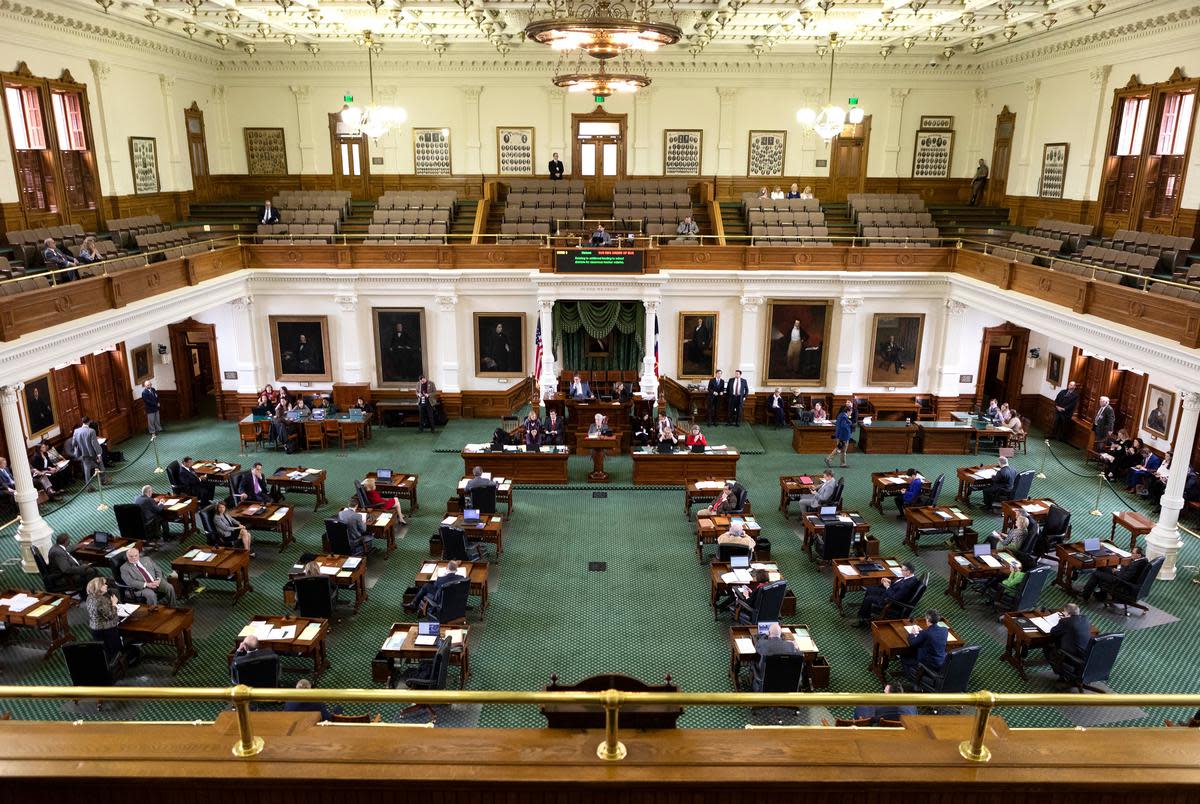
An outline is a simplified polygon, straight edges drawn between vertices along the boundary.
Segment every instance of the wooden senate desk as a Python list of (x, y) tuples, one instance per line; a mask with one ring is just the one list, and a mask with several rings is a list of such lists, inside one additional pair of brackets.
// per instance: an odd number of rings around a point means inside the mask
[[(392, 676), (397, 662), (407, 664), (416, 663), (433, 658), (437, 650), (436, 641), (430, 644), (417, 644), (418, 625), (410, 623), (395, 623), (392, 627), (372, 668), (374, 681), (387, 684)], [(438, 639), (450, 639), (452, 643), (450, 654), (450, 665), (460, 667), (460, 690), (464, 687), (470, 675), (469, 658), (469, 637), (470, 631), (468, 626), (452, 626), (442, 624), (439, 629)]]
[[(823, 689), (829, 687), (830, 671), (828, 661), (820, 654), (807, 625), (791, 625), (781, 627), (783, 638), (792, 640), (805, 662), (805, 674), (814, 688)], [(740, 673), (743, 668), (752, 668), (758, 663), (759, 657), (756, 650), (759, 633), (757, 625), (734, 625), (729, 628), (730, 664), (729, 671), (735, 691), (740, 691)]]
[(235, 587), (233, 601), (234, 605), (246, 592), (253, 591), (249, 577), (249, 552), (240, 548), (206, 546), (199, 548), (193, 548), (171, 562), (172, 569), (176, 572), (181, 587), (186, 593), (189, 580), (194, 577), (233, 581)]
[[(491, 477), (496, 484), (496, 498), (497, 512), (502, 504), (506, 507), (505, 520), (510, 520), (513, 512), (514, 497), (513, 482), (511, 478), (501, 477)], [(465, 498), (466, 485), (473, 476), (469, 475), (460, 479), (457, 488), (457, 494), (455, 498), (451, 498), (458, 509), (449, 509), (460, 511), (466, 507)]]
[[(922, 629), (928, 627), (928, 620), (924, 618), (917, 619), (879, 620), (871, 623), (871, 632), (873, 645), (871, 665), (871, 669), (882, 682), (887, 680), (887, 668), (891, 659), (911, 652), (908, 642), (909, 635), (917, 628)], [(964, 642), (945, 619), (941, 620), (950, 631), (946, 646), (947, 653), (963, 646)]]
[(710, 447), (703, 453), (692, 453), (683, 449), (670, 453), (661, 453), (652, 448), (639, 448), (632, 453), (633, 463), (633, 485), (664, 486), (686, 486), (688, 478), (716, 477), (735, 478), (737, 474), (737, 463), (740, 453), (735, 449), (718, 450)]
[[(326, 423), (334, 425), (339, 429), (343, 427), (354, 427), (361, 442), (371, 438), (371, 414), (364, 411), (355, 414), (345, 411), (332, 415), (326, 415), (319, 419), (310, 415), (286, 420), (302, 428), (308, 428), (309, 426), (324, 427)], [(241, 419), (239, 423), (244, 424), (251, 423), (261, 428), (268, 427), (275, 417), (269, 414), (249, 414)]]
[(482, 515), (478, 523), (466, 523), (461, 515), (450, 514), (443, 518), (441, 524), (463, 530), (468, 541), (476, 541), (496, 545), (497, 559), (503, 552), (503, 525), (502, 518), (498, 515)]
[(74, 638), (68, 623), (68, 610), (77, 603), (71, 596), (41, 591), (8, 588), (0, 592), (0, 621), (8, 630), (22, 627), (49, 634), (50, 643), (42, 658), (48, 658), (54, 650)]
[(587, 476), (590, 483), (609, 483), (609, 475), (604, 469), (605, 455), (607, 451), (618, 452), (619, 438), (615, 435), (585, 435), (577, 439), (578, 449), (590, 451), (593, 462), (593, 471)]
[[(803, 496), (815, 493), (817, 486), (817, 476), (803, 475), (784, 475), (779, 477), (780, 493), (780, 499), (779, 510), (787, 517), (791, 502), (798, 502)], [(802, 516), (805, 511), (801, 511)]]
[[(851, 549), (859, 556), (878, 557), (880, 548), (878, 539), (869, 535), (870, 525), (858, 512), (839, 511), (838, 515), (845, 522), (852, 523), (854, 527)], [(817, 513), (803, 515), (801, 519), (804, 529), (802, 548), (808, 555), (810, 561), (814, 561), (813, 549), (817, 535), (824, 536), (826, 524)]]
[(280, 467), (271, 475), (265, 478), (273, 492), (284, 493), (310, 494), (314, 496), (314, 511), (318, 510), (320, 506), (328, 502), (325, 491), (326, 487), (327, 473), (324, 469), (309, 468), (301, 467)]
[(827, 455), (832, 452), (835, 445), (833, 438), (835, 430), (834, 421), (825, 423), (803, 424), (797, 423), (793, 424), (792, 445), (794, 452), (802, 454), (822, 454)]
[(412, 512), (418, 510), (417, 489), (419, 481), (419, 475), (393, 470), (389, 478), (385, 480), (378, 477), (378, 472), (368, 472), (364, 477), (374, 479), (376, 483), (376, 490), (383, 498), (405, 499), (409, 500)]
[[(364, 511), (359, 510), (360, 517), (365, 517), (364, 522), (372, 538), (384, 541), (386, 545), (385, 558), (391, 554), (396, 547), (396, 529), (398, 517), (395, 511), (370, 510)], [(323, 544), (328, 538), (326, 534), (323, 538)]]
[(919, 541), (922, 535), (945, 535), (955, 540), (960, 550), (968, 550), (975, 541), (976, 534), (970, 527), (974, 520), (956, 507), (938, 506), (905, 506), (904, 515), (907, 524), (904, 542), (915, 553), (919, 553)]
[(1154, 527), (1154, 521), (1137, 512), (1129, 511), (1113, 511), (1112, 516), (1112, 526), (1109, 540), (1115, 542), (1118, 524), (1130, 534), (1130, 552), (1136, 547), (1138, 537), (1147, 535)]
[(93, 535), (89, 535), (72, 547), (71, 552), (77, 560), (98, 567), (113, 567), (113, 560), (131, 548), (135, 548), (142, 552), (144, 541), (127, 539), (113, 535), (104, 546), (97, 546)]
[[(1049, 632), (1057, 620), (1057, 613), (1047, 609), (1040, 608), (1031, 610), (1003, 613), (1001, 620), (1007, 632), (1006, 649), (1001, 659), (1011, 665), (1023, 680), (1029, 680), (1025, 669), (1031, 664), (1045, 664), (1045, 661), (1030, 663), (1025, 660), (1030, 651), (1053, 644), (1054, 640), (1049, 636)], [(1092, 637), (1098, 635), (1099, 631), (1095, 626), (1091, 626)]]
[(862, 452), (871, 454), (880, 453), (910, 454), (915, 451), (914, 445), (918, 430), (917, 425), (900, 421), (881, 421), (875, 420), (869, 425), (860, 423), (858, 445)]
[[(783, 579), (776, 563), (752, 562), (749, 569), (733, 570), (729, 562), (714, 561), (710, 566), (710, 602), (713, 612), (714, 621), (720, 618), (717, 603), (719, 598), (731, 592), (733, 587), (746, 586), (751, 582), (750, 570), (761, 569), (768, 571), (769, 583)], [(796, 598), (792, 589), (787, 589), (780, 610), (781, 616), (794, 616), (796, 612)]]
[(1055, 546), (1058, 569), (1054, 583), (1073, 597), (1079, 594), (1073, 585), (1075, 577), (1085, 570), (1113, 569), (1131, 562), (1132, 558), (1129, 552), (1125, 551), (1109, 542), (1102, 542), (1099, 549), (1089, 554), (1084, 551), (1084, 543), (1078, 542), (1067, 544), (1059, 544)]
[(277, 532), (281, 534), (280, 553), (294, 541), (294, 511), (292, 507), (278, 504), (244, 503), (227, 512), (250, 531), (268, 531)]
[[(470, 595), (480, 598), (480, 618), (483, 619), (488, 605), (488, 562), (463, 562), (459, 564), (459, 574), (469, 579)], [(419, 587), (436, 578), (448, 573), (448, 562), (442, 561), (430, 561), (422, 564), (415, 576), (414, 585)]]
[(833, 586), (830, 598), (841, 614), (843, 600), (848, 592), (863, 590), (872, 586), (880, 586), (885, 578), (901, 577), (901, 562), (893, 557), (875, 557), (869, 559), (861, 558), (836, 559), (833, 563)]
[(974, 438), (974, 450), (977, 455), (982, 441), (987, 440), (991, 441), (994, 446), (998, 447), (1007, 446), (1012, 434), (1012, 429), (1006, 426), (994, 424), (991, 420), (965, 412), (954, 411), (950, 415), (952, 421), (961, 425), (973, 427), (975, 431)]
[(566, 446), (544, 447), (536, 452), (525, 451), (524, 447), (493, 451), (485, 444), (467, 446), (461, 453), (464, 464), (464, 475), (471, 475), (474, 467), (478, 466), (494, 477), (508, 478), (519, 484), (554, 484), (565, 485), (568, 481), (568, 464), (569, 450)]
[(230, 651), (228, 658), (231, 664), (237, 646), (246, 636), (255, 635), (261, 648), (269, 648), (281, 656), (294, 656), (312, 659), (314, 676), (319, 676), (330, 664), (327, 658), (326, 642), (329, 630), (329, 621), (322, 618), (307, 618), (291, 616), (255, 615), (250, 623), (239, 632), (234, 642), (234, 650)]
[(155, 494), (153, 498), (165, 508), (164, 517), (166, 522), (172, 522), (180, 524), (182, 528), (182, 538), (186, 539), (196, 531), (196, 518), (199, 508), (199, 498), (181, 494)]
[(194, 615), (193, 609), (161, 606), (150, 606), (142, 604), (137, 606), (131, 614), (120, 622), (119, 629), (121, 636), (128, 641), (140, 643), (160, 643), (173, 647), (175, 655), (171, 673), (176, 673), (191, 658), (197, 655), (192, 638)]
[[(902, 496), (906, 490), (910, 479), (902, 470), (892, 472), (875, 472), (871, 474), (872, 490), (871, 505), (883, 514), (882, 504), (884, 500), (893, 497)], [(930, 481), (918, 472), (917, 476), (922, 480), (922, 492), (929, 491)]]
[[(365, 578), (367, 563), (365, 557), (356, 557), (322, 554), (310, 559), (318, 564), (322, 575), (328, 578), (337, 589), (350, 589), (354, 596), (354, 612), (358, 612), (361, 606), (368, 598)], [(284, 603), (289, 609), (295, 606), (295, 594), (291, 586), (284, 586)], [(303, 576), (304, 563), (295, 563), (289, 570), (288, 574), (290, 581)]]
[[(684, 504), (685, 518), (690, 519), (692, 506), (701, 503), (711, 505), (719, 496), (726, 482), (737, 479), (733, 478), (722, 478), (711, 477), (687, 481), (684, 491)], [(749, 514), (749, 508), (745, 511)]]
[(872, 399), (870, 404), (873, 413), (879, 420), (916, 420), (921, 411), (921, 404), (914, 398), (906, 399), (888, 398), (884, 399)]
[(968, 467), (961, 467), (957, 469), (958, 489), (955, 499), (969, 506), (972, 492), (990, 487), (999, 465), (980, 465)]
[(921, 434), (921, 452), (928, 454), (968, 454), (977, 453), (976, 435), (978, 431), (974, 426), (953, 421), (927, 421), (918, 423), (918, 428)]
[(580, 438), (586, 438), (589, 427), (594, 423), (594, 417), (598, 413), (606, 417), (608, 426), (613, 432), (616, 442), (611, 449), (614, 454), (628, 452), (632, 445), (634, 402), (603, 401), (599, 399), (583, 400), (569, 399), (559, 393), (555, 399), (561, 401), (564, 406), (561, 412), (565, 417), (564, 443), (577, 450), (577, 454), (585, 454), (587, 448), (581, 445)]
[(703, 559), (703, 546), (715, 544), (720, 535), (728, 531), (731, 522), (735, 519), (740, 519), (743, 523), (744, 533), (757, 540), (762, 531), (761, 526), (753, 516), (732, 516), (720, 515), (704, 516), (698, 515), (696, 520), (697, 548), (698, 558)]
[(945, 594), (957, 601), (961, 608), (965, 608), (963, 593), (971, 582), (1006, 576), (1015, 570), (1020, 570), (1020, 562), (1008, 552), (994, 553), (988, 556), (991, 562), (974, 555), (973, 551), (952, 551), (946, 554), (950, 571), (948, 584)]
[(237, 463), (232, 463), (216, 460), (193, 461), (192, 468), (201, 480), (218, 485), (229, 486), (233, 476), (241, 471), (241, 465)]
[(1055, 504), (1055, 500), (1051, 498), (1037, 498), (1039, 499), (1007, 500), (1001, 502), (1002, 520), (1002, 529), (1006, 531), (1015, 525), (1016, 517), (1018, 512), (1023, 513), (1029, 518), (1042, 524), (1046, 518), (1051, 506)]

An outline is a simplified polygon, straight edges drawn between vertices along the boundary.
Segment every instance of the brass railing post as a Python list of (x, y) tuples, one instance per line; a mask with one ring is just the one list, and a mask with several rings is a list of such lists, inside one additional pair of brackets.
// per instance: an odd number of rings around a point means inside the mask
[(986, 762), (990, 760), (991, 756), (990, 750), (984, 745), (984, 740), (987, 730), (990, 713), (996, 699), (994, 694), (990, 692), (982, 692), (978, 694), (981, 701), (976, 705), (976, 716), (970, 740), (961, 742), (959, 746), (960, 755), (969, 760), (979, 762)]
[(232, 748), (233, 754), (238, 757), (250, 757), (258, 754), (264, 749), (264, 739), (253, 735), (251, 727), (249, 709), (249, 698), (250, 688), (244, 685), (238, 685), (231, 689), (231, 696), (237, 713), (239, 733), (239, 740)]
[(627, 753), (627, 748), (618, 740), (618, 725), (619, 709), (621, 694), (615, 690), (611, 689), (605, 692), (604, 698), (606, 734), (604, 741), (600, 743), (597, 749), (597, 755), (604, 760), (615, 761), (623, 759)]

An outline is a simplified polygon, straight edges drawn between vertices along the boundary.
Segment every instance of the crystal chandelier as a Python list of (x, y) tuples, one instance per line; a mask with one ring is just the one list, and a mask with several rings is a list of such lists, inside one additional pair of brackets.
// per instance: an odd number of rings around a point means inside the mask
[(608, 73), (605, 68), (605, 63), (601, 62), (598, 71), (589, 73), (582, 72), (559, 74), (552, 79), (555, 86), (566, 89), (570, 92), (589, 93), (595, 96), (608, 97), (616, 93), (630, 94), (651, 84), (651, 79), (644, 75), (633, 73)]
[(373, 69), (373, 58), (383, 47), (373, 42), (371, 31), (367, 30), (361, 35), (361, 40), (367, 51), (371, 101), (370, 105), (365, 109), (345, 104), (339, 114), (339, 133), (349, 136), (366, 136), (374, 139), (378, 139), (405, 122), (407, 115), (406, 110), (401, 107), (376, 105)]
[(575, 3), (570, 0), (550, 0), (550, 17), (531, 22), (524, 31), (527, 38), (561, 51), (580, 50), (595, 58), (602, 60), (610, 59), (632, 50), (651, 52), (662, 46), (675, 44), (683, 37), (681, 29), (673, 24), (652, 21), (649, 16), (651, 0), (636, 0), (636, 12), (631, 15), (621, 3), (614, 5), (609, 0)]
[(797, 111), (796, 118), (800, 124), (811, 129), (827, 143), (840, 133), (847, 122), (856, 125), (864, 120), (864, 110), (856, 105), (852, 105), (849, 111), (832, 103), (832, 91), (835, 59), (838, 46), (837, 33), (831, 33), (829, 46), (827, 50), (830, 56), (830, 74), (826, 106), (818, 112), (810, 108), (803, 108)]

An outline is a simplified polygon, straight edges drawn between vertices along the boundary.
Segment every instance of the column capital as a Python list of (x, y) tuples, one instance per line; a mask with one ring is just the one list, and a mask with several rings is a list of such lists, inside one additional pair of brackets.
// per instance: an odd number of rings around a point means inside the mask
[(977, 105), (983, 105), (987, 102), (989, 91), (985, 88), (977, 87), (974, 92), (975, 101)]
[(1182, 409), (1187, 410), (1196, 410), (1200, 409), (1200, 391), (1192, 391), (1180, 389), (1180, 394)]
[(435, 296), (435, 300), (441, 312), (454, 312), (459, 298), (453, 294), (440, 295)]
[(723, 86), (718, 86), (717, 90), (721, 103), (731, 102), (737, 98), (739, 90), (739, 87)]
[(175, 78), (164, 74), (160, 74), (158, 76), (161, 89), (165, 94), (169, 94), (173, 93), (175, 86)]
[(954, 299), (947, 299), (945, 302), (945, 308), (948, 315), (954, 316), (958, 316), (963, 314), (966, 308), (964, 303)]
[(301, 102), (308, 101), (311, 93), (311, 87), (307, 85), (289, 85), (289, 89), (295, 97), (296, 101)]
[(892, 105), (897, 106), (902, 105), (905, 100), (912, 90), (909, 88), (893, 87), (890, 92), (890, 96)]
[(358, 306), (359, 298), (356, 293), (340, 293), (334, 296), (334, 301), (343, 312), (352, 313), (356, 311)]
[(8, 385), (0, 386), (0, 402), (7, 404), (11, 404), (15, 405), (18, 399), (18, 395), (24, 387), (22, 381)]
[(253, 296), (247, 295), (230, 300), (234, 310), (240, 313), (248, 310), (253, 306), (254, 302)]
[(742, 296), (739, 301), (742, 307), (744, 312), (751, 313), (756, 313), (765, 300), (762, 296)]
[(554, 87), (546, 90), (548, 94), (549, 100), (553, 103), (564, 103), (568, 92), (560, 88)]
[(844, 314), (855, 314), (859, 312), (863, 303), (863, 299), (855, 297), (844, 297), (840, 299), (840, 305)]
[(1036, 99), (1040, 90), (1041, 82), (1040, 78), (1025, 82), (1023, 85), (1024, 92), (1027, 100), (1032, 101)]
[(226, 87), (222, 85), (212, 86), (210, 93), (214, 101), (218, 103), (224, 103), (226, 98)]
[(537, 301), (539, 309), (539, 313), (551, 313), (556, 300), (554, 299), (539, 298)]
[(1102, 89), (1106, 84), (1112, 69), (1112, 65), (1094, 65), (1089, 71), (1089, 79), (1092, 85)]
[(106, 82), (111, 76), (112, 70), (111, 66), (107, 62), (96, 59), (90, 59), (89, 62), (94, 76), (98, 82)]
[(656, 314), (660, 304), (661, 303), (659, 299), (646, 299), (642, 301), (646, 314)]
[(483, 86), (464, 86), (459, 88), (461, 93), (468, 102), (477, 103), (479, 100), (483, 90)]

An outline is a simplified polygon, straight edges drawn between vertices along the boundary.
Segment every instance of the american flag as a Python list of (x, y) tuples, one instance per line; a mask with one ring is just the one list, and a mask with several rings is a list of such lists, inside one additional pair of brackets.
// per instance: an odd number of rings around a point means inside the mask
[(654, 341), (654, 374), (657, 379), (659, 376), (659, 327), (657, 315), (655, 312)]
[(535, 381), (540, 381), (540, 377), (542, 372), (542, 362), (543, 348), (541, 324), (539, 319), (536, 327), (535, 338), (534, 373)]

